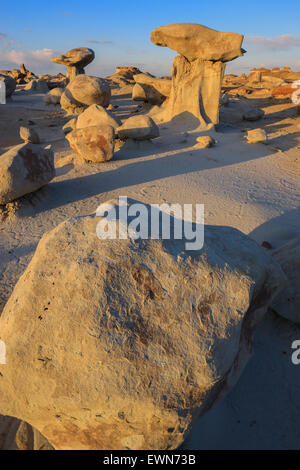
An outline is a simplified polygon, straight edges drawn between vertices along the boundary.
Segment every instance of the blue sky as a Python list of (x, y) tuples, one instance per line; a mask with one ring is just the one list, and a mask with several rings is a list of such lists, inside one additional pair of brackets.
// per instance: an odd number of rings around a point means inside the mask
[(182, 22), (195, 22), (222, 31), (238, 32), (245, 35), (244, 48), (248, 51), (245, 56), (234, 61), (227, 66), (227, 72), (246, 72), (254, 66), (290, 66), (295, 70), (300, 70), (300, 30), (299, 26), (300, 2), (295, 0), (287, 2), (276, 0), (246, 1), (226, 0), (184, 0), (128, 0), (120, 1), (84, 0), (42, 2), (35, 0), (15, 0), (12, 9), (7, 1), (1, 9), (0, 34), (0, 69), (17, 68), (22, 62), (36, 73), (52, 73), (65, 72), (65, 67), (50, 63), (50, 58), (71, 48), (83, 46), (93, 48), (96, 54), (95, 60), (87, 69), (87, 73), (102, 76), (110, 75), (118, 65), (133, 65), (156, 75), (168, 75), (176, 52), (156, 46), (150, 42), (150, 34), (153, 29), (161, 25)]

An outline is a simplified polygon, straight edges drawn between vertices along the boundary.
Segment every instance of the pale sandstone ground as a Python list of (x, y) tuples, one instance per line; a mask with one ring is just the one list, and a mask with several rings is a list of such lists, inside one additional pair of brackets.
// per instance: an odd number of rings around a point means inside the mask
[[(199, 132), (190, 131), (186, 139), (184, 125), (180, 124), (177, 128), (166, 124), (160, 127), (161, 137), (149, 143), (126, 144), (115, 156), (114, 160), (104, 164), (74, 165), (72, 152), (60, 129), (66, 120), (59, 108), (44, 106), (42, 95), (17, 92), (13, 101), (0, 108), (1, 153), (20, 142), (18, 131), (29, 119), (35, 122), (45, 143), (51, 143), (55, 152), (57, 176), (49, 185), (9, 206), (2, 214), (0, 229), (0, 312), (29, 261), (42, 234), (73, 215), (84, 215), (94, 212), (101, 202), (121, 195), (151, 203), (205, 203), (205, 223), (217, 225), (232, 225), (260, 242), (266, 240), (276, 247), (300, 233), (300, 117), (291, 103), (274, 104), (268, 100), (250, 100), (265, 110), (266, 119), (252, 123), (246, 122), (235, 125), (222, 125), (219, 132), (213, 135), (217, 143), (215, 147), (204, 149), (194, 148)], [(300, 377), (297, 367), (291, 364), (291, 344), (294, 339), (300, 339), (300, 328), (270, 313), (256, 332), (255, 353), (237, 386), (223, 402), (202, 418), (192, 432), (184, 448), (260, 448), (291, 449), (300, 448), (299, 429), (297, 418), (300, 405), (299, 393)], [(113, 91), (112, 103), (120, 106), (114, 113), (121, 119), (131, 116), (137, 105), (131, 101), (131, 86)], [(270, 137), (268, 146), (246, 144), (245, 129), (264, 127)], [(16, 426), (15, 420), (0, 420), (0, 446), (6, 449), (14, 446), (12, 437)]]

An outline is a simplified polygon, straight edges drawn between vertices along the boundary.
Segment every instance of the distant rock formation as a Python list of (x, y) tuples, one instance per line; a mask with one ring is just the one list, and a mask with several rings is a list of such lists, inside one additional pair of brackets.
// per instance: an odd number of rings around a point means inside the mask
[(67, 68), (67, 82), (71, 81), (75, 77), (80, 74), (85, 74), (84, 68), (94, 60), (95, 54), (93, 50), (85, 47), (81, 47), (73, 49), (62, 55), (51, 59), (52, 62), (59, 64), (65, 65)]

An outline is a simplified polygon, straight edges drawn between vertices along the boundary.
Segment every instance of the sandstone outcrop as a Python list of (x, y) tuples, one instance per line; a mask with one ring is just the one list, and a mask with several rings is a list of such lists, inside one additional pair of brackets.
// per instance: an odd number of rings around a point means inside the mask
[(56, 449), (174, 449), (181, 445), (195, 420), (220, 400), (234, 386), (251, 355), (253, 331), (282, 285), (284, 277), (280, 267), (267, 251), (239, 231), (229, 227), (206, 226), (204, 248), (198, 251), (185, 250), (185, 240), (163, 240), (99, 239), (96, 234), (98, 224), (108, 221), (94, 215), (67, 220), (43, 236), (31, 261), (18, 282), (0, 317), (1, 338), (7, 345), (7, 365), (0, 365), (0, 412), (24, 420), (39, 430)]
[(91, 49), (83, 47), (73, 49), (62, 55), (51, 59), (52, 62), (59, 64), (65, 65), (67, 68), (67, 82), (71, 81), (75, 77), (80, 74), (85, 74), (84, 68), (94, 60), (95, 56), (94, 51)]
[(169, 98), (161, 107), (160, 111), (153, 118), (162, 122), (171, 120), (176, 117), (181, 115), (197, 119), (199, 124), (203, 128), (208, 128), (219, 122), (219, 100), (226, 62), (241, 56), (245, 51), (241, 48), (243, 36), (236, 33), (223, 33), (198, 24), (190, 23), (165, 25), (151, 32), (151, 41), (158, 46), (168, 47), (181, 54), (174, 59), (172, 70), (172, 83)]

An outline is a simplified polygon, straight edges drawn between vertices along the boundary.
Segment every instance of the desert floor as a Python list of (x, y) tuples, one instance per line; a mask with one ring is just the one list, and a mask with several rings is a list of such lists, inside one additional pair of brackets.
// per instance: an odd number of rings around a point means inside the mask
[[(216, 146), (206, 149), (195, 148), (198, 131), (186, 128), (184, 123), (160, 125), (160, 137), (151, 142), (127, 143), (115, 153), (115, 158), (110, 162), (102, 164), (79, 164), (61, 129), (67, 119), (59, 107), (44, 105), (43, 95), (24, 91), (19, 87), (11, 102), (0, 106), (0, 153), (21, 142), (18, 129), (32, 120), (36, 125), (45, 145), (51, 144), (55, 152), (57, 176), (51, 183), (37, 192), (8, 205), (0, 214), (0, 313), (20, 276), (28, 264), (42, 235), (69, 217), (94, 213), (101, 202), (120, 196), (126, 196), (149, 203), (196, 203), (205, 205), (205, 224), (234, 226), (260, 243), (267, 241), (275, 248), (300, 233), (300, 117), (296, 112), (296, 106), (290, 103), (270, 100), (250, 100), (266, 112), (265, 118), (257, 123), (242, 122), (236, 125), (222, 124), (213, 135), (217, 142)], [(183, 448), (188, 449), (300, 449), (299, 413), (300, 409), (300, 368), (291, 363), (291, 345), (293, 340), (300, 339), (300, 328), (269, 311), (265, 319), (256, 331), (253, 356), (236, 387), (223, 402), (216, 406), (196, 423)], [(113, 90), (112, 104), (120, 106), (112, 112), (123, 120), (137, 109), (137, 104), (131, 100), (130, 88)], [(0, 448), (13, 448), (15, 420), (0, 418)], [(268, 145), (246, 143), (246, 129), (264, 127), (269, 137)]]

